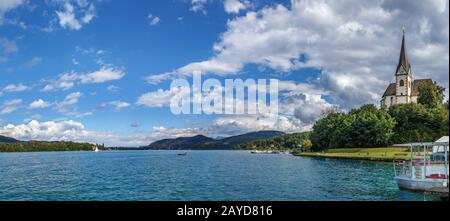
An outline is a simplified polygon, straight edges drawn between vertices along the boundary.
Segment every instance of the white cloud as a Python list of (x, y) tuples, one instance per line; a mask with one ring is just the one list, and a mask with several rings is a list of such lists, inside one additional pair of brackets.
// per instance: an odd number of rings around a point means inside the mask
[(250, 3), (246, 0), (243, 1), (239, 0), (225, 0), (224, 3), (224, 8), (227, 13), (238, 13), (242, 10), (246, 9)]
[(89, 113), (81, 113), (77, 112), (77, 105), (79, 101), (79, 99), (83, 94), (80, 92), (75, 92), (68, 95), (67, 95), (63, 101), (57, 103), (55, 107), (56, 110), (61, 113), (68, 115), (83, 116), (87, 115), (91, 115), (93, 113), (87, 112)]
[(22, 92), (30, 89), (31, 88), (27, 86), (22, 84), (23, 83), (21, 83), (17, 85), (13, 84), (10, 84), (5, 87), (2, 91), (5, 92)]
[(279, 112), (293, 116), (301, 121), (304, 125), (308, 125), (312, 124), (321, 117), (323, 111), (333, 106), (333, 105), (324, 100), (321, 95), (313, 95), (304, 93), (302, 94), (287, 96), (280, 106), (281, 110)]
[(14, 112), (19, 109), (19, 108), (23, 101), (22, 99), (14, 99), (12, 100), (8, 100), (4, 102), (2, 108), (0, 110), (0, 115), (13, 113)]
[(115, 68), (107, 67), (103, 67), (98, 71), (97, 71), (79, 76), (80, 79), (82, 83), (86, 84), (99, 83), (103, 83), (108, 81), (112, 81), (121, 79), (125, 74), (122, 70)]
[(109, 85), (107, 88), (107, 90), (113, 93), (115, 93), (119, 91), (120, 89), (120, 87), (113, 85)]
[[(301, 1), (293, 0), (289, 7), (278, 4), (263, 8), (255, 12), (249, 12), (242, 16), (236, 17), (228, 21), (227, 29), (213, 46), (214, 54), (210, 59), (188, 64), (174, 71), (148, 76), (147, 81), (154, 83), (180, 76), (190, 76), (193, 71), (223, 75), (239, 73), (249, 64), (270, 68), (278, 72), (292, 73), (293, 71), (305, 68), (315, 68), (322, 71), (319, 77), (310, 83), (322, 88), (338, 104), (349, 108), (366, 103), (377, 103), (388, 84), (394, 80), (394, 73), (400, 50), (401, 27), (406, 26), (407, 46), (415, 78), (432, 78), (447, 88), (448, 95), (448, 75), (449, 53), (448, 49), (449, 27), (448, 17), (449, 11), (449, 1), (396, 1), (392, 0), (380, 1), (363, 0), (359, 1), (307, 0)], [(302, 54), (307, 59), (300, 59)]]
[(96, 15), (96, 10), (94, 4), (88, 4), (88, 1), (84, 1), (80, 4), (78, 0), (78, 6), (71, 4), (71, 1), (64, 1), (64, 11), (56, 11), (60, 26), (63, 28), (67, 28), (73, 30), (77, 30), (81, 29), (84, 24), (89, 24)]
[(151, 14), (148, 15), (149, 24), (150, 26), (154, 26), (160, 23), (161, 19), (159, 17), (155, 16), (154, 16)]
[(205, 4), (208, 3), (209, 0), (191, 0), (191, 6), (190, 10), (194, 12), (200, 12), (204, 14), (206, 14), (207, 13), (205, 8)]
[(112, 101), (110, 102), (109, 103), (109, 104), (115, 106), (117, 110), (119, 110), (127, 108), (131, 106), (132, 105), (126, 102), (120, 101)]
[(48, 84), (42, 89), (43, 92), (47, 92), (61, 90), (67, 90), (72, 88), (78, 83), (86, 84), (103, 83), (110, 81), (119, 80), (125, 76), (125, 72), (119, 68), (102, 66), (100, 70), (84, 74), (81, 74), (73, 72), (68, 73), (60, 74), (56, 80), (50, 80)]
[(190, 93), (190, 88), (186, 87), (182, 87), (184, 88), (173, 88), (169, 90), (164, 90), (160, 89), (157, 91), (145, 93), (138, 98), (137, 104), (149, 107), (168, 107), (170, 104), (172, 98), (177, 95), (188, 94)]
[(50, 107), (51, 105), (50, 103), (41, 99), (40, 99), (33, 101), (28, 107), (28, 109), (40, 109)]
[(22, 124), (18, 125), (8, 124), (0, 128), (0, 133), (6, 136), (15, 138), (21, 140), (34, 140), (57, 141), (62, 141), (64, 140), (69, 141), (82, 142), (101, 143), (109, 140), (114, 137), (112, 134), (95, 132), (86, 130), (83, 124), (72, 120), (58, 121), (54, 121), (40, 122), (36, 120), (32, 120), (26, 124)]
[(5, 13), (19, 6), (25, 2), (24, 0), (1, 0), (0, 3), (0, 25), (4, 24), (3, 23)]

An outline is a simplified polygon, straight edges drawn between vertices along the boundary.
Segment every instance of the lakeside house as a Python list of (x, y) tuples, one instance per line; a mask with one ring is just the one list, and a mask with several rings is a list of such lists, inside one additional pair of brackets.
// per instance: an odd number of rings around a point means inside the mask
[(398, 104), (413, 103), (417, 103), (419, 95), (419, 86), (421, 82), (433, 82), (432, 79), (420, 79), (414, 80), (411, 65), (409, 61), (406, 49), (405, 34), (403, 30), (403, 36), (401, 45), (401, 49), (399, 61), (395, 74), (395, 83), (391, 83), (387, 88), (381, 99), (381, 107), (388, 108), (393, 105)]

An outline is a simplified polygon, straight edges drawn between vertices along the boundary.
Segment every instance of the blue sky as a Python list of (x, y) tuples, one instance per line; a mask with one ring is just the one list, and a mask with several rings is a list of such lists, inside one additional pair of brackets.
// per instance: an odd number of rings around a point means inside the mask
[[(140, 146), (161, 138), (204, 134), (210, 136), (227, 136), (257, 130), (271, 129), (292, 132), (308, 130), (323, 110), (334, 105), (346, 110), (368, 103), (378, 104), (388, 83), (392, 82), (400, 48), (401, 26), (407, 28), (407, 45), (415, 78), (431, 78), (447, 88), (446, 95), (448, 99), (448, 0), (434, 1), (361, 1), (337, 3), (325, 0), (314, 1), (216, 0), (129, 1), (109, 0), (51, 0), (41, 1), (19, 0), (0, 0), (0, 134), (26, 140), (69, 140), (105, 143), (111, 145)], [(262, 116), (185, 115), (177, 117), (171, 113), (167, 103), (171, 95), (170, 86), (171, 80), (181, 77), (188, 79), (192, 71), (202, 71), (205, 78), (214, 77), (222, 81), (227, 78), (275, 78), (280, 80), (280, 120), (272, 124), (259, 120)]]

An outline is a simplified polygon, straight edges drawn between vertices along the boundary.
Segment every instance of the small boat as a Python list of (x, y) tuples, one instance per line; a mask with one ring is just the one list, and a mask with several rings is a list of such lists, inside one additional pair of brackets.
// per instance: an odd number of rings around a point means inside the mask
[(432, 192), (437, 189), (444, 189), (448, 192), (449, 171), (448, 162), (448, 149), (448, 136), (446, 141), (440, 141), (428, 143), (415, 143), (399, 145), (394, 146), (406, 146), (410, 148), (410, 159), (407, 161), (394, 161), (395, 179), (399, 188), (405, 190), (425, 192)]
[(99, 152), (99, 150), (97, 146), (96, 145), (93, 149), (94, 152)]
[(274, 150), (262, 150), (264, 151), (258, 150), (254, 150), (256, 151), (251, 151), (252, 154), (280, 154), (280, 151)]
[(183, 152), (185, 153), (179, 153), (176, 155), (181, 156), (186, 156), (187, 154), (187, 152)]

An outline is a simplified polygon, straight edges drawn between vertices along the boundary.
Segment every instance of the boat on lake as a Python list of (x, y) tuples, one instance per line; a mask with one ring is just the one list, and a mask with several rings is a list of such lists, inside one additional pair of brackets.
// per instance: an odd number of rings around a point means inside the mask
[(448, 137), (444, 137), (435, 142), (425, 143), (416, 143), (397, 145), (394, 146), (410, 147), (410, 159), (406, 161), (394, 161), (395, 179), (400, 189), (415, 191), (432, 192), (445, 190), (448, 193), (449, 170), (448, 166), (449, 148), (448, 150), (449, 144)]
[(252, 154), (280, 154), (281, 152), (277, 150), (254, 150), (256, 151), (251, 151)]
[(176, 155), (181, 156), (186, 156), (187, 154), (187, 152), (183, 152), (185, 153), (179, 153)]

